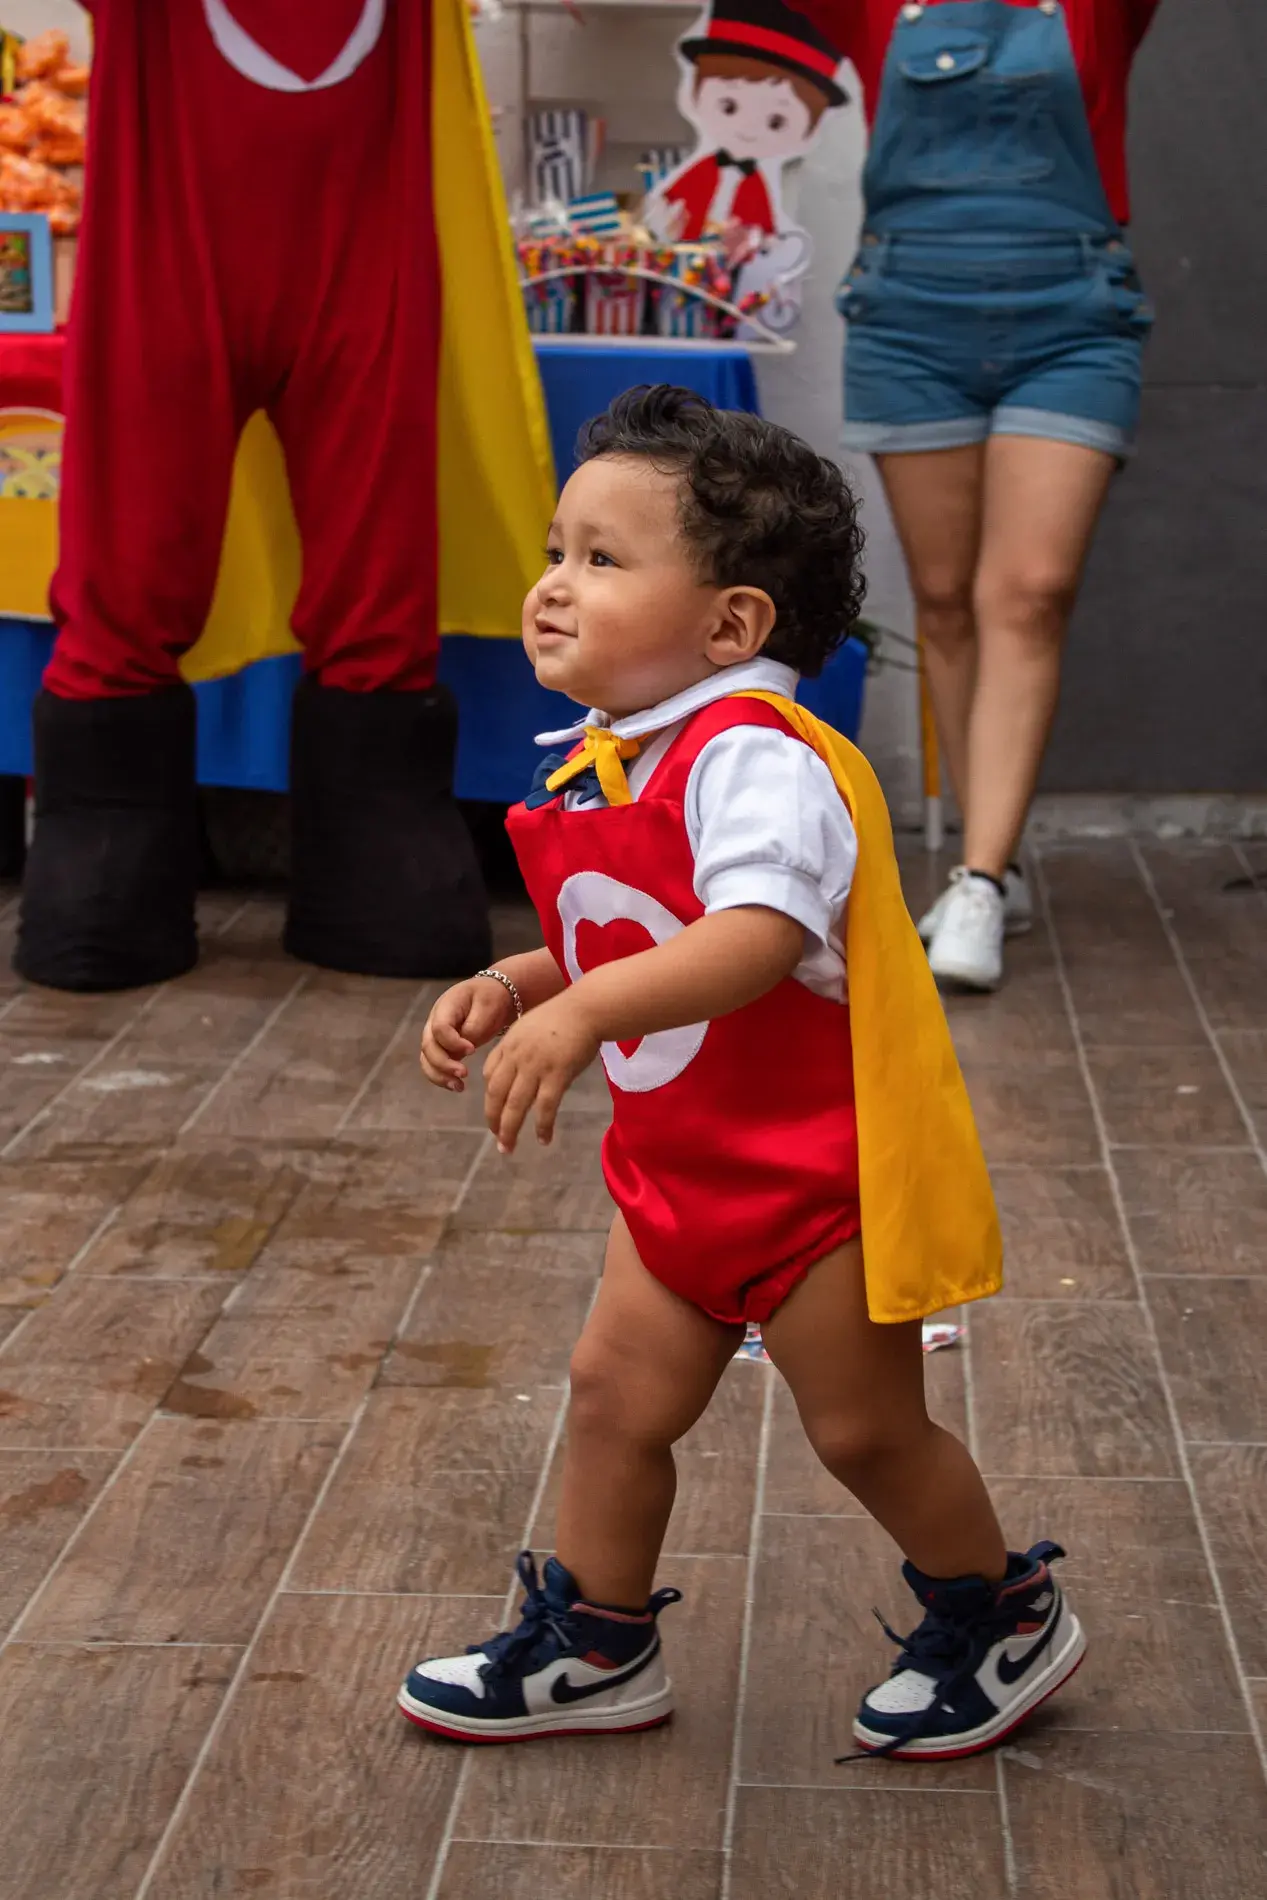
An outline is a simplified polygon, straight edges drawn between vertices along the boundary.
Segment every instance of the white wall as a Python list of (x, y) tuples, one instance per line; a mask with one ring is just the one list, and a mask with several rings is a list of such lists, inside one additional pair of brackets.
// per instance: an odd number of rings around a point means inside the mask
[[(814, 240), (814, 260), (793, 356), (757, 358), (763, 410), (768, 416), (795, 430), (822, 454), (834, 456), (849, 473), (862, 499), (867, 542), (867, 617), (899, 633), (911, 633), (913, 617), (904, 564), (874, 467), (869, 458), (850, 455), (840, 448), (844, 326), (834, 307), (834, 290), (852, 258), (862, 214), (860, 182), (865, 150), (865, 125), (860, 108), (852, 97), (849, 104), (826, 117), (822, 134), (801, 166), (788, 194), (788, 206)], [(881, 670), (869, 681), (863, 742), (881, 778), (897, 824), (917, 825), (921, 811), (918, 700), (912, 675), (890, 668)]]
[(28, 39), (50, 28), (62, 28), (70, 34), (72, 54), (79, 59), (87, 58), (89, 45), (88, 17), (74, 0), (0, 0), (0, 23), (10, 31)]
[[(558, 6), (528, 14), (509, 6), (501, 21), (480, 23), (477, 36), (491, 104), (498, 110), (498, 142), (509, 190), (523, 178), (522, 79), (527, 49), (530, 95), (539, 103), (586, 104), (608, 119), (610, 148), (600, 183), (614, 189), (635, 189), (631, 155), (643, 146), (691, 141), (692, 135), (676, 112), (677, 68), (672, 49), (697, 9), (607, 12), (591, 5), (581, 27)], [(822, 134), (807, 160), (785, 177), (788, 206), (813, 238), (815, 259), (793, 357), (757, 359), (763, 411), (846, 465), (861, 493), (868, 538), (868, 615), (899, 632), (911, 631), (911, 607), (901, 556), (870, 461), (845, 456), (839, 447), (843, 329), (832, 296), (852, 253), (862, 212), (859, 185), (866, 140), (861, 110), (854, 102), (826, 117)], [(918, 703), (911, 674), (883, 669), (869, 684), (864, 743), (883, 780), (897, 823), (918, 824), (920, 807)]]

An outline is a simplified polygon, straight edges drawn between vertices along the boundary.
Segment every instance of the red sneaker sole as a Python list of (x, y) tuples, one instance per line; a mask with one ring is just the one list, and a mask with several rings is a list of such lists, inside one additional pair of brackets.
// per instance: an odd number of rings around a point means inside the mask
[[(987, 1752), (999, 1746), (1012, 1734), (1030, 1720), (1039, 1708), (1069, 1682), (1081, 1666), (1085, 1656), (1085, 1651), (1072, 1668), (1035, 1703), (1024, 1711), (1004, 1730), (986, 1740), (964, 1747), (954, 1747), (941, 1750), (894, 1750), (882, 1759), (917, 1763), (938, 1762), (966, 1758)], [(879, 1755), (879, 1750), (859, 1740), (857, 1745), (860, 1752), (869, 1755)]]

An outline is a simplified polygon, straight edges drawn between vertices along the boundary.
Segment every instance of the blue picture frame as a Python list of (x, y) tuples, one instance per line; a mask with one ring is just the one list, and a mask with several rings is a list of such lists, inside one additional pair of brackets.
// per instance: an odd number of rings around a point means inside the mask
[(4, 308), (3, 288), (0, 286), (0, 334), (48, 334), (55, 330), (54, 274), (51, 230), (46, 215), (0, 212), (0, 274), (5, 272), (4, 255), (5, 239), (11, 235), (26, 239), (27, 264), (29, 269), (29, 298), (22, 299), (27, 307), (16, 310)]

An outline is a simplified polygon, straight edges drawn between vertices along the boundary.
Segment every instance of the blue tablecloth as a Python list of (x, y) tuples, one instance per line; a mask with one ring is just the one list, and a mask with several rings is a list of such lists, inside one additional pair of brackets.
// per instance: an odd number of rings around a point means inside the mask
[[(442, 642), (440, 678), (454, 691), (462, 711), (455, 788), (464, 799), (511, 803), (528, 789), (538, 760), (534, 734), (570, 723), (576, 717), (572, 703), (539, 687), (517, 641), (450, 636)], [(598, 349), (580, 343), (543, 346), (538, 353), (547, 401), (555, 458), (561, 481), (571, 469), (576, 438), (582, 425), (623, 390), (637, 383), (671, 381), (697, 390), (719, 406), (757, 410), (757, 394), (750, 358), (734, 346), (712, 350)], [(200, 782), (276, 791), (286, 790), (290, 699), (302, 665), (297, 655), (257, 663), (234, 676), (198, 686), (198, 769)], [(0, 619), (0, 774), (30, 775), (30, 707), (51, 648), (53, 631), (47, 623)], [(821, 681), (806, 684), (801, 697), (809, 707), (849, 736), (857, 735), (866, 657), (853, 641), (836, 656)]]
[(587, 345), (582, 340), (540, 341), (536, 350), (546, 398), (556, 469), (561, 486), (575, 466), (575, 445), (583, 425), (606, 408), (625, 389), (647, 383), (671, 383), (697, 391), (718, 407), (758, 412), (759, 404), (752, 362), (747, 352), (734, 344), (707, 349), (647, 348), (632, 342), (628, 348)]

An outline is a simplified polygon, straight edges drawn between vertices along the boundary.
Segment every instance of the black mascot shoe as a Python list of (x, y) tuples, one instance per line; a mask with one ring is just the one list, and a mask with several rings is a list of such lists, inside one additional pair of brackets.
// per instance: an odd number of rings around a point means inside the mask
[(182, 684), (145, 695), (89, 701), (64, 700), (42, 690), (34, 705), (35, 831), (27, 860), (14, 968), (24, 977), (52, 988), (95, 993), (145, 985), (183, 974), (198, 960), (195, 908), (199, 853), (195, 776), (196, 705), (191, 688)]
[(25, 832), (26, 799), (24, 778), (11, 776), (0, 776), (0, 880), (20, 879), (26, 855)]
[(293, 956), (337, 971), (393, 977), (432, 978), (468, 975), (491, 957), (487, 900), (473, 843), (451, 793), (458, 716), (452, 695), (440, 685), (425, 691), (353, 693), (304, 678), (295, 694), (291, 737), (292, 877), (285, 947)]

